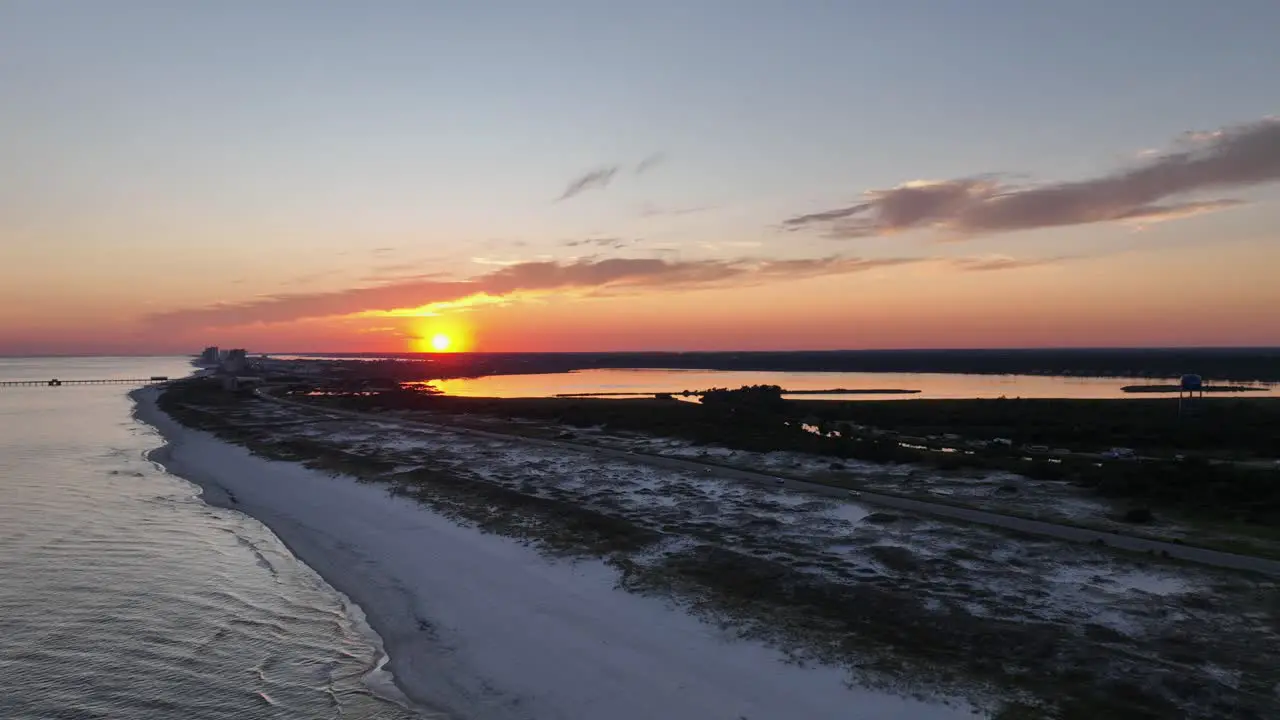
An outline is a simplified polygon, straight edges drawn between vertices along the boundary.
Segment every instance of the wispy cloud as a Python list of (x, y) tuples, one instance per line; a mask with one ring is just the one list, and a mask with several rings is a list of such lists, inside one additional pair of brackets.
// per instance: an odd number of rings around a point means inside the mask
[(450, 277), (449, 273), (434, 271), (424, 271), (423, 267), (428, 263), (417, 262), (419, 263), (401, 263), (385, 265), (372, 268), (368, 274), (359, 279), (363, 282), (384, 282), (429, 279), (437, 279)]
[(646, 157), (636, 164), (633, 171), (635, 175), (641, 175), (651, 170), (665, 162), (667, 158), (664, 152), (655, 152)]
[(762, 263), (755, 268), (756, 275), (766, 278), (789, 278), (794, 279), (827, 275), (856, 273), (879, 268), (892, 267), (927, 262), (929, 258), (910, 257), (870, 258), (831, 256), (823, 258), (776, 260)]
[(637, 243), (638, 239), (629, 239), (614, 237), (600, 237), (596, 238), (589, 238), (570, 240), (563, 243), (564, 247), (594, 247), (615, 249), (619, 249)]
[(480, 256), (474, 256), (469, 259), (473, 264), (488, 266), (508, 267), (522, 264), (528, 261), (524, 259), (512, 259), (496, 258)]
[(167, 328), (222, 327), (286, 322), (309, 318), (343, 316), (361, 313), (388, 313), (439, 304), (471, 304), (468, 299), (484, 296), (489, 303), (518, 295), (626, 288), (691, 288), (728, 284), (749, 284), (770, 281), (852, 273), (897, 265), (926, 262), (928, 258), (863, 258), (834, 256), (799, 260), (738, 259), (685, 261), (654, 258), (583, 259), (575, 261), (529, 261), (500, 267), (466, 280), (419, 279), (325, 292), (270, 295), (249, 300), (153, 314), (146, 319), (151, 326)]
[[(555, 202), (564, 201), (587, 191), (604, 189), (612, 184), (622, 170), (623, 166), (615, 163), (601, 166), (571, 180)], [(647, 173), (667, 161), (666, 153), (656, 152), (645, 157), (631, 168), (631, 173), (638, 176)]]
[(1018, 258), (1002, 255), (995, 255), (983, 257), (970, 257), (950, 258), (945, 261), (953, 267), (963, 271), (974, 271), (983, 272), (1005, 270), (1013, 270), (1025, 268), (1052, 265), (1077, 258), (1069, 256), (1062, 256), (1042, 258)]
[(619, 165), (610, 165), (590, 171), (576, 178), (569, 183), (561, 195), (557, 198), (557, 202), (566, 200), (589, 190), (604, 189), (613, 181), (620, 169)]
[(421, 268), (423, 263), (406, 262), (400, 263), (393, 263), (376, 266), (370, 269), (374, 273), (397, 273), (418, 270)]
[(678, 216), (687, 215), (705, 212), (716, 209), (719, 206), (711, 205), (693, 206), (681, 208), (662, 208), (647, 203), (640, 208), (639, 213), (641, 217)]
[(337, 275), (343, 271), (338, 268), (333, 268), (325, 270), (318, 271), (302, 275), (286, 280), (282, 284), (287, 286), (302, 285), (310, 284), (323, 279)]
[(738, 249), (759, 247), (764, 244), (759, 241), (714, 241), (710, 242), (699, 243), (701, 247), (706, 250), (717, 251), (728, 249)]
[(840, 208), (794, 216), (783, 221), (783, 227), (799, 227), (819, 223), (824, 223), (844, 219), (867, 211), (873, 208), (873, 203), (865, 202)]
[(1142, 227), (1154, 223), (1191, 217), (1234, 207), (1245, 204), (1241, 201), (1232, 199), (1218, 199), (1206, 201), (1175, 203), (1170, 203), (1160, 206), (1160, 212), (1151, 214), (1138, 212), (1121, 219), (1128, 221), (1135, 226)]
[(993, 176), (911, 182), (893, 188), (868, 191), (860, 202), (834, 209), (794, 216), (781, 223), (787, 229), (819, 227), (831, 238), (853, 238), (888, 235), (916, 229), (935, 228), (963, 236), (1113, 221), (1155, 222), (1224, 209), (1240, 203), (1232, 199), (1192, 200), (1179, 198), (1199, 192), (1244, 188), (1280, 180), (1280, 119), (1270, 118), (1254, 123), (1230, 127), (1213, 132), (1187, 134), (1169, 151), (1154, 155), (1136, 167), (1080, 181), (1027, 186), (1005, 185)]

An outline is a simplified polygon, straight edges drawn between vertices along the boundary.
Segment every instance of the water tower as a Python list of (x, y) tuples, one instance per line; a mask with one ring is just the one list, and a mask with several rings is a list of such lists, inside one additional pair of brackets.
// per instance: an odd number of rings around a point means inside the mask
[(1190, 410), (1192, 399), (1198, 397), (1203, 398), (1203, 380), (1201, 376), (1197, 374), (1185, 374), (1180, 377), (1179, 392), (1179, 413), (1181, 416), (1184, 412), (1184, 404), (1186, 410)]

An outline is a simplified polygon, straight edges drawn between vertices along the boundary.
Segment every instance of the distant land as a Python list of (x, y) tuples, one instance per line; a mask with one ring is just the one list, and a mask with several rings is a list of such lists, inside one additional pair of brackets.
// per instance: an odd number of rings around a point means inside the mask
[[(1182, 385), (1164, 384), (1157, 385), (1136, 385), (1124, 386), (1120, 389), (1126, 393), (1176, 393), (1183, 390)], [(1206, 385), (1199, 388), (1195, 392), (1206, 393), (1232, 393), (1265, 391), (1266, 388), (1258, 386), (1221, 385), (1217, 386)]]
[[(841, 388), (808, 390), (783, 388), (780, 393), (785, 396), (810, 395), (880, 395), (903, 394), (919, 394), (921, 390), (907, 389), (849, 389)], [(563, 398), (581, 398), (598, 397), (609, 398), (627, 397), (680, 396), (689, 397), (702, 395), (702, 393), (691, 391), (673, 391), (669, 392), (601, 392), (559, 393), (554, 397)]]
[(529, 353), (466, 353), (444, 354), (400, 353), (270, 353), (278, 355), (351, 358), (392, 358), (432, 362), (434, 374), (440, 377), (471, 377), (489, 375), (552, 373), (591, 369), (669, 369), (795, 372), (893, 372), (1048, 375), (1054, 376), (1175, 378), (1187, 373), (1201, 374), (1206, 380), (1280, 382), (1280, 348), (1191, 348), (932, 350), (689, 352)]

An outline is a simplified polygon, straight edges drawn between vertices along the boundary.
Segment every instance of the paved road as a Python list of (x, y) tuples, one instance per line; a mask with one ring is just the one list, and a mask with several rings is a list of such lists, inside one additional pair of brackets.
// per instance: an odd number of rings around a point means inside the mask
[(465, 435), (510, 441), (514, 440), (541, 447), (568, 449), (663, 468), (701, 473), (709, 476), (789, 489), (926, 515), (979, 524), (1027, 534), (1053, 538), (1071, 542), (1101, 545), (1121, 550), (1171, 558), (1203, 565), (1280, 577), (1280, 561), (1189, 546), (1029, 519), (986, 511), (870, 492), (857, 492), (813, 482), (704, 463), (693, 460), (640, 453), (568, 441), (542, 439), (446, 424), (396, 418), (373, 414), (327, 408), (281, 399), (259, 389), (256, 394), (264, 400), (338, 418), (342, 417), (400, 425), (406, 427), (422, 426)]

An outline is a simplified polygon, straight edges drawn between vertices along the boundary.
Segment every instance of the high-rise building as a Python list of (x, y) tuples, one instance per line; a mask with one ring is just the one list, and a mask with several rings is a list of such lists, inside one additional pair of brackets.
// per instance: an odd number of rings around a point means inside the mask
[(242, 373), (247, 366), (247, 351), (241, 347), (227, 351), (226, 356), (221, 364), (221, 368), (228, 373)]
[(220, 358), (219, 348), (216, 346), (209, 346), (203, 350), (199, 357), (199, 363), (203, 365), (218, 365)]

